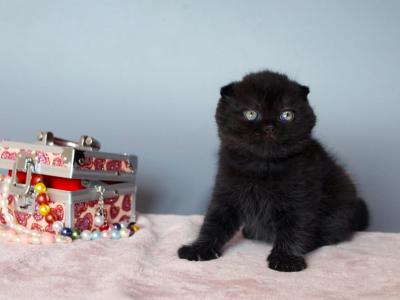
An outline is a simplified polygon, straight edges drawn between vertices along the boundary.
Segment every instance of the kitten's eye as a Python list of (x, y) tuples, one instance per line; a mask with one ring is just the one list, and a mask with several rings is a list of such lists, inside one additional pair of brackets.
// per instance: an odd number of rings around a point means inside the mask
[(246, 119), (250, 121), (254, 121), (258, 119), (259, 119), (259, 113), (253, 110), (247, 110), (249, 111), (244, 111), (243, 114)]
[(280, 116), (280, 120), (285, 122), (289, 122), (293, 120), (295, 115), (293, 111), (289, 110), (285, 111), (283, 111)]

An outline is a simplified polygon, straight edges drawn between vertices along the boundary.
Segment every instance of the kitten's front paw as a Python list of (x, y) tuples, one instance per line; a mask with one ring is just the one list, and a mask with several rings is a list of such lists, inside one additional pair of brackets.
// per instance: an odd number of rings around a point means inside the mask
[(304, 258), (300, 256), (291, 255), (283, 253), (271, 253), (268, 257), (267, 259), (269, 263), (269, 268), (279, 271), (284, 272), (295, 272), (300, 271), (306, 268), (306, 263)]
[(256, 235), (254, 233), (250, 228), (245, 226), (242, 230), (242, 234), (244, 238), (249, 239), (256, 239)]
[(194, 244), (192, 245), (186, 245), (181, 247), (178, 251), (178, 256), (182, 259), (186, 259), (192, 261), (205, 261), (215, 259), (220, 257), (221, 256), (221, 252), (216, 250), (216, 249), (204, 247), (205, 246), (199, 246)]

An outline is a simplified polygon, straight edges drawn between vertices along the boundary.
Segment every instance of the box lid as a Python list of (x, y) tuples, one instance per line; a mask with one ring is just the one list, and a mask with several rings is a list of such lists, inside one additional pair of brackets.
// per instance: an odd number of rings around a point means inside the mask
[(20, 171), (27, 172), (27, 161), (31, 162), (32, 173), (67, 178), (121, 182), (134, 182), (137, 170), (137, 156), (125, 154), (106, 153), (100, 151), (100, 143), (95, 139), (89, 136), (82, 136), (78, 142), (61, 139), (56, 137), (50, 132), (40, 132), (37, 143), (26, 143), (10, 141), (0, 141), (0, 169)]

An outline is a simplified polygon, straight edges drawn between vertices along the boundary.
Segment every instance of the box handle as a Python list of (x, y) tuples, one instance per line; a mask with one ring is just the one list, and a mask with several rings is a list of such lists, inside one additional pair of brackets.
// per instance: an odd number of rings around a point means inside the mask
[(78, 142), (73, 141), (60, 138), (53, 136), (55, 135), (51, 132), (47, 132), (43, 131), (39, 133), (38, 137), (38, 141), (42, 143), (43, 145), (47, 145), (51, 146), (55, 145), (74, 148), (84, 150), (96, 151), (100, 150), (101, 146), (100, 142), (94, 138), (90, 136), (84, 135), (81, 136)]

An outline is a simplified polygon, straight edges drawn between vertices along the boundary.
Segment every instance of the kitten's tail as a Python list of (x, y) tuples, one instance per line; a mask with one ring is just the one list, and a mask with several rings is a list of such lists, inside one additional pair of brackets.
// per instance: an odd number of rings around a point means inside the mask
[(369, 225), (369, 214), (367, 206), (363, 199), (359, 198), (359, 201), (357, 201), (355, 212), (353, 218), (353, 222), (352, 226), (354, 231), (361, 231), (366, 229)]

